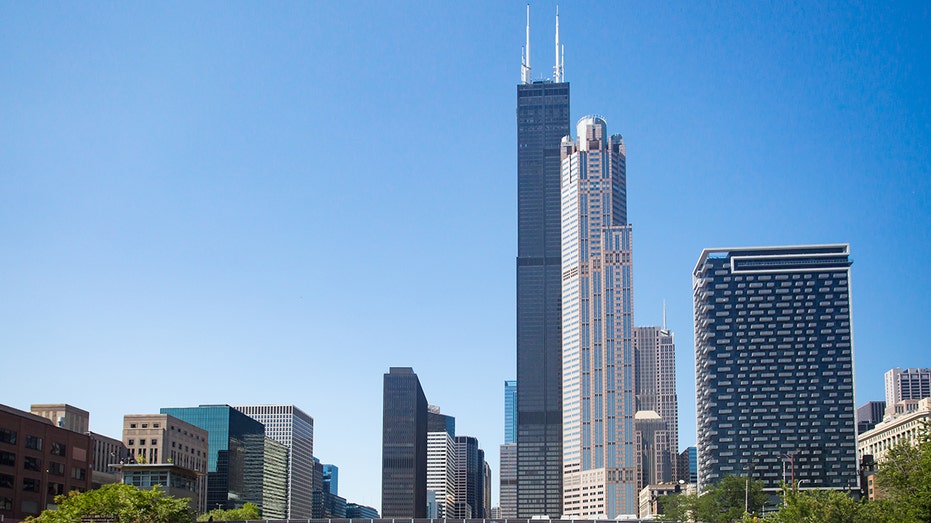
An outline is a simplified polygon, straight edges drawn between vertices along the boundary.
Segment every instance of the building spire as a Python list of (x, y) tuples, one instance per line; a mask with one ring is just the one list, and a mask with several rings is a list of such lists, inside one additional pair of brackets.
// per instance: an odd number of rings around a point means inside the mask
[(559, 22), (558, 3), (556, 9), (555, 47), (554, 83), (559, 83), (563, 82), (564, 76), (564, 46), (560, 45)]
[(521, 75), (521, 83), (528, 84), (532, 83), (530, 60), (530, 6), (528, 2), (526, 9), (526, 43), (522, 50)]

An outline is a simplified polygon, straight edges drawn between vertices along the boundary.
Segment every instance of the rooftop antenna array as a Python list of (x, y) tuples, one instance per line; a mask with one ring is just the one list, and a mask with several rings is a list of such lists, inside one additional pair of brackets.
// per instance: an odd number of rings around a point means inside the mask
[(521, 73), (521, 80), (523, 84), (528, 84), (532, 83), (530, 61), (530, 5), (527, 3), (526, 12), (526, 43), (522, 50)]
[(563, 82), (564, 76), (564, 46), (560, 44), (559, 25), (559, 21), (558, 4), (556, 7), (556, 19), (555, 42), (555, 54), (554, 77), (554, 83), (559, 83)]

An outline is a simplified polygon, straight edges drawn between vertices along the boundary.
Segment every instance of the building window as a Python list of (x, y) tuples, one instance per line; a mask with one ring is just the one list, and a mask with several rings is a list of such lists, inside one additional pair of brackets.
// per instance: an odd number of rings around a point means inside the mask
[(137, 424), (135, 423), (131, 423), (130, 426), (130, 428), (137, 428)]
[(27, 449), (38, 450), (42, 450), (42, 438), (38, 436), (27, 435), (26, 436), (25, 446)]
[(56, 496), (64, 494), (64, 484), (57, 483), (53, 482), (49, 482), (47, 485), (47, 494), (50, 496)]
[(135, 440), (133, 439), (128, 439), (128, 441), (127, 445), (130, 446), (134, 445)]
[(24, 470), (31, 471), (40, 471), (41, 467), (41, 459), (36, 457), (26, 456), (24, 459)]
[(153, 423), (153, 428), (159, 428), (160, 426), (160, 424), (158, 423)]
[(11, 498), (0, 496), (0, 510), (12, 511), (13, 503)]
[(150, 442), (151, 445), (157, 445), (157, 439), (152, 439)]
[(142, 445), (146, 445), (146, 439), (140, 439), (139, 445), (142, 446)]
[(0, 443), (5, 443), (13, 445), (17, 444), (16, 443), (16, 432), (11, 430), (4, 429), (0, 429)]
[(40, 480), (34, 478), (30, 478), (26, 477), (27, 478), (23, 478), (23, 492), (39, 492), (40, 484)]
[(15, 466), (15, 461), (16, 457), (15, 453), (4, 451), (0, 451), (0, 465), (5, 466)]
[(0, 474), (0, 488), (10, 488), (10, 489), (14, 488), (14, 476), (6, 474)]
[(86, 480), (86, 469), (79, 467), (73, 467), (71, 477), (78, 480)]
[(142, 423), (141, 426), (143, 428), (148, 428), (148, 424), (146, 423)]
[(60, 456), (64, 457), (66, 454), (66, 444), (58, 442), (52, 442), (50, 451), (52, 455)]
[(50, 461), (48, 470), (50, 475), (61, 476), (65, 476), (65, 465), (61, 463)]

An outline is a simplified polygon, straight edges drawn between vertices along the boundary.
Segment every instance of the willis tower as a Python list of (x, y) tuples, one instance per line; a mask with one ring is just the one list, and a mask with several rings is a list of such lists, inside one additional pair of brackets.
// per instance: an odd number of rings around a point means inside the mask
[(521, 66), (521, 82), (517, 87), (518, 196), (517, 317), (517, 518), (547, 515), (558, 519), (562, 513), (562, 451), (561, 299), (560, 140), (570, 134), (569, 83), (563, 81), (563, 49), (559, 42), (558, 11), (556, 17), (556, 63), (552, 80), (536, 80), (531, 79), (529, 5), (527, 11), (526, 45)]

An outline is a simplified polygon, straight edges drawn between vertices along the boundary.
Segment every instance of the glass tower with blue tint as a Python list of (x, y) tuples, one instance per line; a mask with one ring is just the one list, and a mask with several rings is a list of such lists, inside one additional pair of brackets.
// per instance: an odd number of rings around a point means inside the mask
[(505, 444), (517, 443), (517, 426), (516, 422), (517, 414), (517, 385), (516, 380), (507, 380), (505, 383), (504, 395), (505, 413)]
[(855, 417), (849, 247), (845, 244), (795, 246), (704, 249), (693, 271), (697, 413), (698, 480), (701, 487), (713, 484), (727, 475), (749, 475), (763, 482), (767, 490), (778, 491), (783, 482), (804, 482), (804, 487), (858, 491), (857, 438)]
[(620, 135), (608, 136), (606, 120), (597, 116), (588, 116), (578, 120), (577, 141), (565, 136), (561, 146), (562, 168), (562, 227), (561, 238), (563, 423), (564, 517), (613, 519), (621, 515), (638, 514), (638, 498), (634, 416), (636, 412), (635, 389), (635, 362), (633, 346), (633, 301), (631, 227), (627, 222), (626, 189), (626, 148)]
[(249, 499), (249, 492), (260, 492), (263, 479), (259, 470), (258, 477), (247, 475), (245, 465), (247, 456), (264, 455), (264, 428), (262, 424), (228, 405), (202, 405), (197, 407), (161, 408), (159, 413), (170, 415), (208, 431), (207, 502), (207, 509), (220, 508), (228, 509), (240, 508), (248, 501), (261, 507), (262, 499)]

